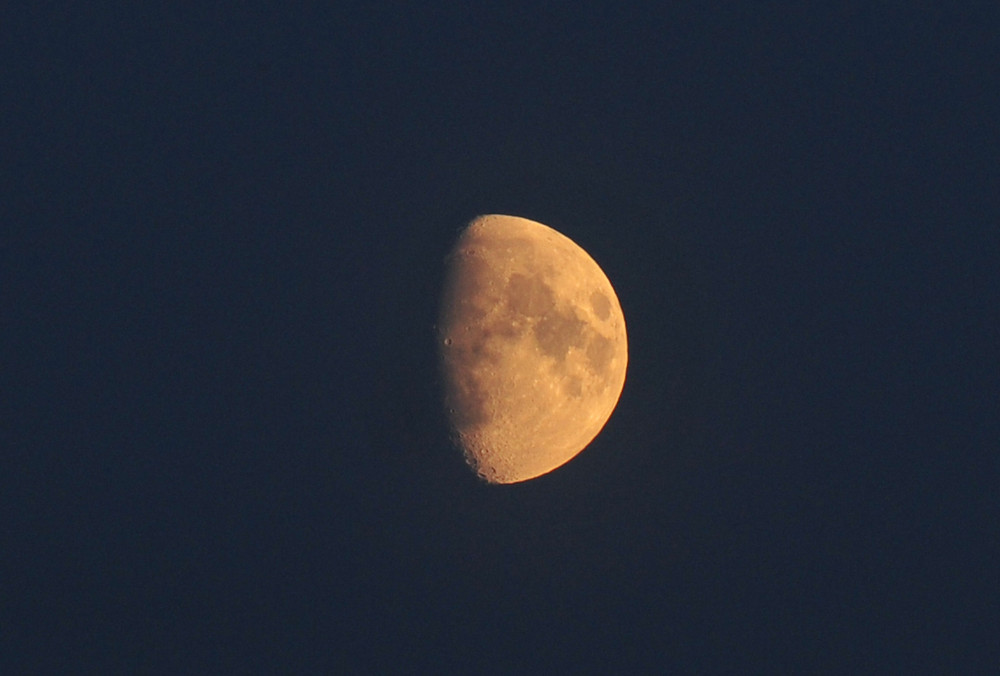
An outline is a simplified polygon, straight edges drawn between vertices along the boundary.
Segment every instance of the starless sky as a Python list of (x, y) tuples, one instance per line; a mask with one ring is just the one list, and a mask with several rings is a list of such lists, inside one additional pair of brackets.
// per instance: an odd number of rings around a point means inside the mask
[[(985, 672), (998, 663), (997, 503), (998, 273), (997, 9), (988, 2), (919, 10), (911, 3), (724, 3), (645, 10), (606, 3), (465, 9), (455, 4), (340, 2), (318, 6), (25, 4), (2, 12), (0, 289), (3, 373), (0, 463), (0, 671), (7, 673), (476, 673)], [(432, 333), (445, 255), (462, 225), (485, 212), (521, 215), (558, 229), (591, 253), (616, 287), (628, 326), (630, 367), (619, 407), (594, 443), (565, 468), (519, 486), (479, 484), (446, 443)]]

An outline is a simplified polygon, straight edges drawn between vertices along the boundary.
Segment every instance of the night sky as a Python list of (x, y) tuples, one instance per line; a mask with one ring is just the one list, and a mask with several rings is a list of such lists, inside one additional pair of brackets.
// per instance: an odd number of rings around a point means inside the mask
[[(996, 3), (818, 3), (728, 2), (640, 9), (611, 3), (534, 3), (505, 7), (337, 1), (313, 4), (19, 3), (0, 17), (0, 615), (0, 671), (7, 673), (991, 673), (1000, 665), (1000, 38)], [(597, 439), (571, 463), (534, 481), (504, 487), (482, 484), (447, 443), (433, 331), (446, 253), (467, 221), (484, 213), (514, 214), (545, 223), (572, 238), (597, 260), (618, 292), (629, 334), (629, 371), (619, 406)]]

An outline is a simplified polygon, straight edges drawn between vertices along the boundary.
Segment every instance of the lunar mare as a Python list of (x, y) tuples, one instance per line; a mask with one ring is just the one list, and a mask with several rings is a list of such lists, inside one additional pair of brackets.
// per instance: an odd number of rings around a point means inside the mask
[(627, 363), (627, 339), (623, 314), (615, 291), (597, 263), (577, 244), (552, 228), (518, 216), (489, 215), (476, 218), (460, 235), (447, 260), (446, 278), (441, 300), (438, 334), (446, 406), (454, 439), (471, 467), (489, 483), (513, 483), (535, 478), (568, 462), (597, 436), (615, 408), (624, 385)]

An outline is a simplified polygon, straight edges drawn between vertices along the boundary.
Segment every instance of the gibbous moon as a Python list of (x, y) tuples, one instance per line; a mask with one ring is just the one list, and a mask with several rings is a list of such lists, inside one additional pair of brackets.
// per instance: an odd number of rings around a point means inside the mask
[(447, 259), (446, 278), (441, 300), (438, 335), (445, 399), (453, 437), (471, 467), (488, 483), (516, 483), (543, 475), (571, 460), (597, 436), (613, 412), (624, 386), (627, 363), (627, 340), (623, 314), (616, 294), (601, 268), (581, 247), (552, 228), (524, 218), (487, 214), (472, 221), (459, 237)]

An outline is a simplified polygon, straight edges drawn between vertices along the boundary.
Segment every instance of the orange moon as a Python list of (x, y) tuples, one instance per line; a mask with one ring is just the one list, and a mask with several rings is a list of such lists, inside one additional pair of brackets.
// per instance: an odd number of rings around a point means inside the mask
[(580, 246), (552, 228), (524, 218), (502, 215), (485, 215), (473, 220), (461, 233), (448, 257), (438, 325), (438, 340), (445, 399), (452, 436), (471, 468), (489, 483), (509, 484), (532, 479), (560, 467), (581, 452), (601, 431), (616, 406), (624, 385), (627, 365), (627, 341), (624, 317), (615, 291), (601, 268)]

